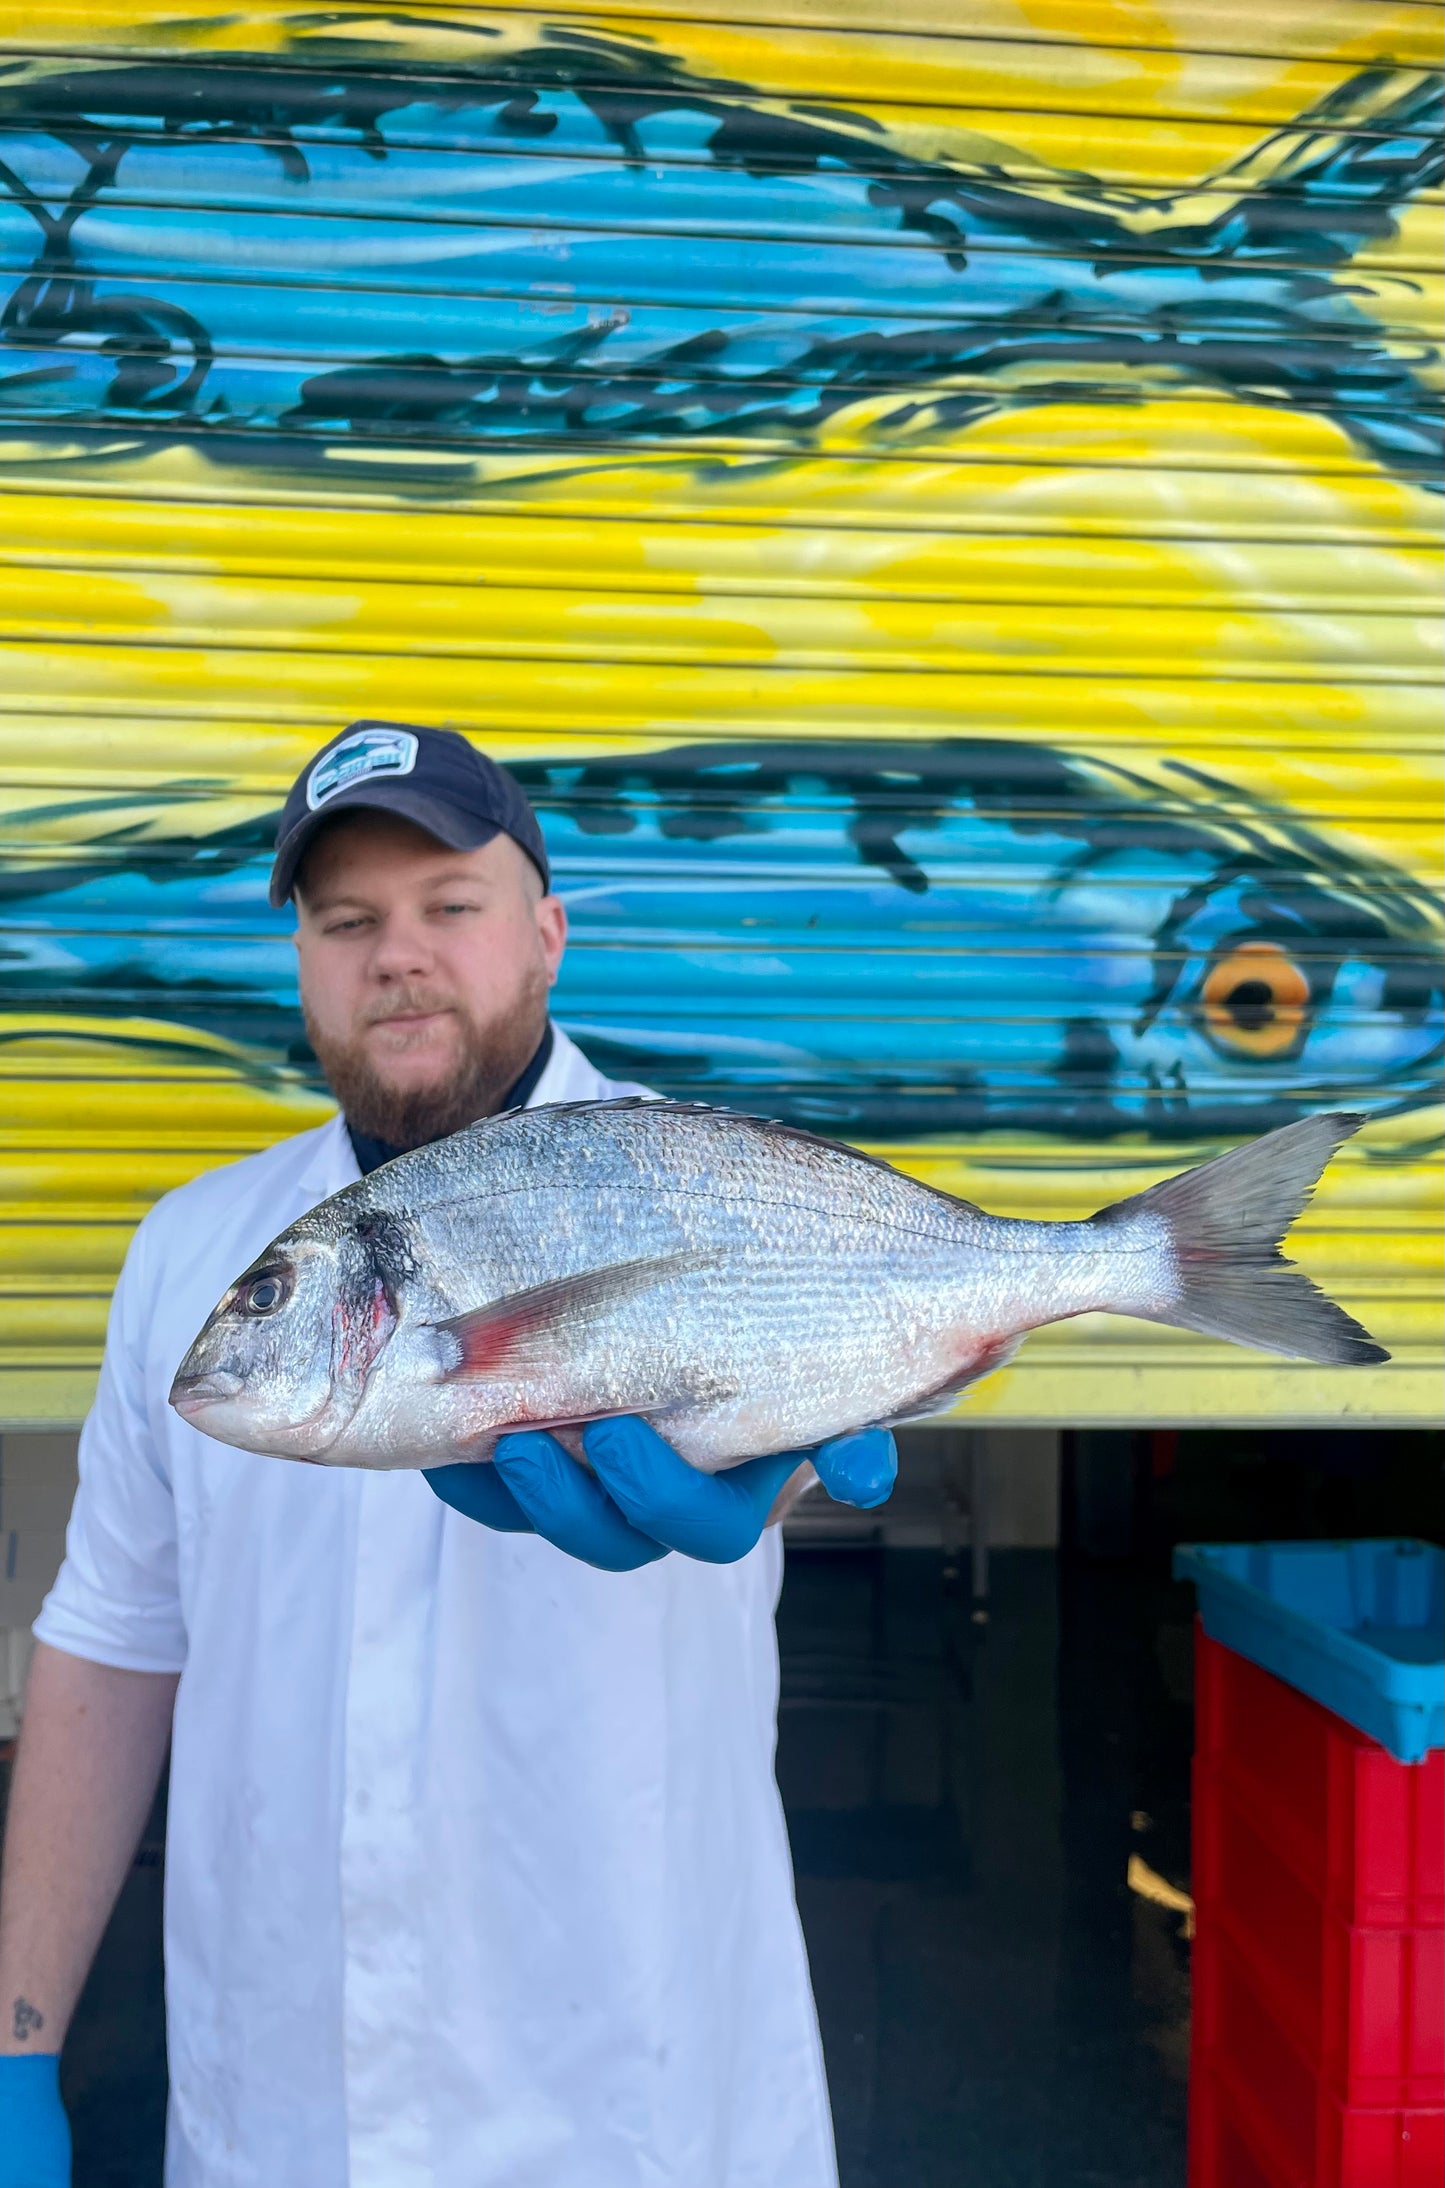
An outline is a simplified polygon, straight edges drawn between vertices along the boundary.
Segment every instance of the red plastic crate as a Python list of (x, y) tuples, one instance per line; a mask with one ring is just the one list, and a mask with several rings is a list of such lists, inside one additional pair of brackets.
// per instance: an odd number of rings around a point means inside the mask
[(1260, 1834), (1349, 1922), (1368, 1926), (1441, 1927), (1445, 1920), (1445, 1750), (1434, 1750), (1422, 1764), (1401, 1765), (1368, 1736), (1208, 1636), (1196, 1621), (1196, 1773), (1223, 1779), (1248, 1804)]
[(1197, 1737), (1193, 1826), (1196, 1917), (1190, 2144), (1190, 2188), (1440, 2188), (1445, 2173), (1445, 1751), (1415, 1765), (1399, 1764), (1374, 1741), (1196, 1628)]
[(1232, 2087), (1227, 2076), (1196, 2068), (1191, 2083), (1189, 2176), (1192, 2188), (1313, 2188), (1316, 2183), (1340, 2184), (1340, 2188), (1439, 2188), (1445, 2173), (1445, 2112), (1345, 2109), (1326, 2101), (1321, 2108), (1315, 2170), (1304, 2174), (1279, 2138), (1272, 2112), (1259, 2110), (1245, 2094)]
[(1195, 1882), (1196, 1907), (1208, 1907), (1214, 1942), (1316, 2072), (1350, 2104), (1437, 2104), (1445, 2102), (1445, 1928), (1348, 1924), (1327, 1899), (1313, 1893), (1238, 1805), (1232, 1792), (1201, 1770), (1196, 1776), (1195, 1835), (1201, 1858)]

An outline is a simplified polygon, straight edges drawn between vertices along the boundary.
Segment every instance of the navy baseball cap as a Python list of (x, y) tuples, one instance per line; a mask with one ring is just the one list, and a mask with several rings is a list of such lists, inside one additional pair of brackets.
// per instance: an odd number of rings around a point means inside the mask
[(376, 720), (355, 721), (324, 747), (294, 782), (283, 807), (269, 892), (271, 905), (280, 907), (292, 896), (300, 863), (319, 830), (341, 812), (360, 808), (379, 809), (403, 817), (455, 850), (477, 849), (501, 832), (510, 836), (529, 857), (550, 889), (549, 866), (541, 830), (532, 807), (517, 781), (455, 731)]

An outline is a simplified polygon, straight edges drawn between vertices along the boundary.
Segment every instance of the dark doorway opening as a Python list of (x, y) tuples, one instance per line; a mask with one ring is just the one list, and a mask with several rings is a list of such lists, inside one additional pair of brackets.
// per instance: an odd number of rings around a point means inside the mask
[(1445, 1541), (1445, 1437), (1413, 1431), (1076, 1431), (1061, 1442), (1059, 1549), (992, 1551), (986, 1605), (973, 1596), (975, 1564), (955, 1549), (889, 1548), (887, 1535), (792, 1550), (780, 1613), (783, 1685), (779, 1764), (828, 2059), (844, 2188), (1184, 2188), (1190, 1956), (1186, 1916), (1169, 1899), (1188, 1895), (1193, 1593), (1168, 1577), (1175, 1542), (1407, 1534)]

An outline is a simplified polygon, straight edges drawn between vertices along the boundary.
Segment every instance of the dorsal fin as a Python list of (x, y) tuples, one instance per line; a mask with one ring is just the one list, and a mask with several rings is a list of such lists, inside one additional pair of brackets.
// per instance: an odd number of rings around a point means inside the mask
[(895, 1176), (905, 1177), (909, 1184), (956, 1209), (977, 1214), (985, 1213), (973, 1203), (907, 1174), (883, 1157), (779, 1119), (715, 1104), (636, 1095), (541, 1104), (526, 1110), (509, 1111), (462, 1128), (465, 1133), (480, 1135), (499, 1128), (516, 1127), (541, 1116), (582, 1118), (593, 1114), (655, 1112), (665, 1115), (715, 1120), (721, 1125), (746, 1125), (761, 1134), (826, 1151)]

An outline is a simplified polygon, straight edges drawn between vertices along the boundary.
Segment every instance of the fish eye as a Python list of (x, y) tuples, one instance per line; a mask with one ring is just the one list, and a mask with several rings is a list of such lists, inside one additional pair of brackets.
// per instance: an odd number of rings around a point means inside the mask
[(237, 1296), (236, 1306), (244, 1314), (263, 1317), (277, 1312), (290, 1296), (292, 1288), (291, 1280), (284, 1271), (268, 1270), (261, 1273), (242, 1286)]
[(1217, 1045), (1237, 1055), (1264, 1058), (1279, 1057), (1295, 1046), (1305, 1028), (1311, 996), (1309, 978), (1300, 965), (1276, 944), (1265, 941), (1244, 941), (1233, 945), (1209, 967), (1202, 990), (1202, 1016), (1206, 1032)]

